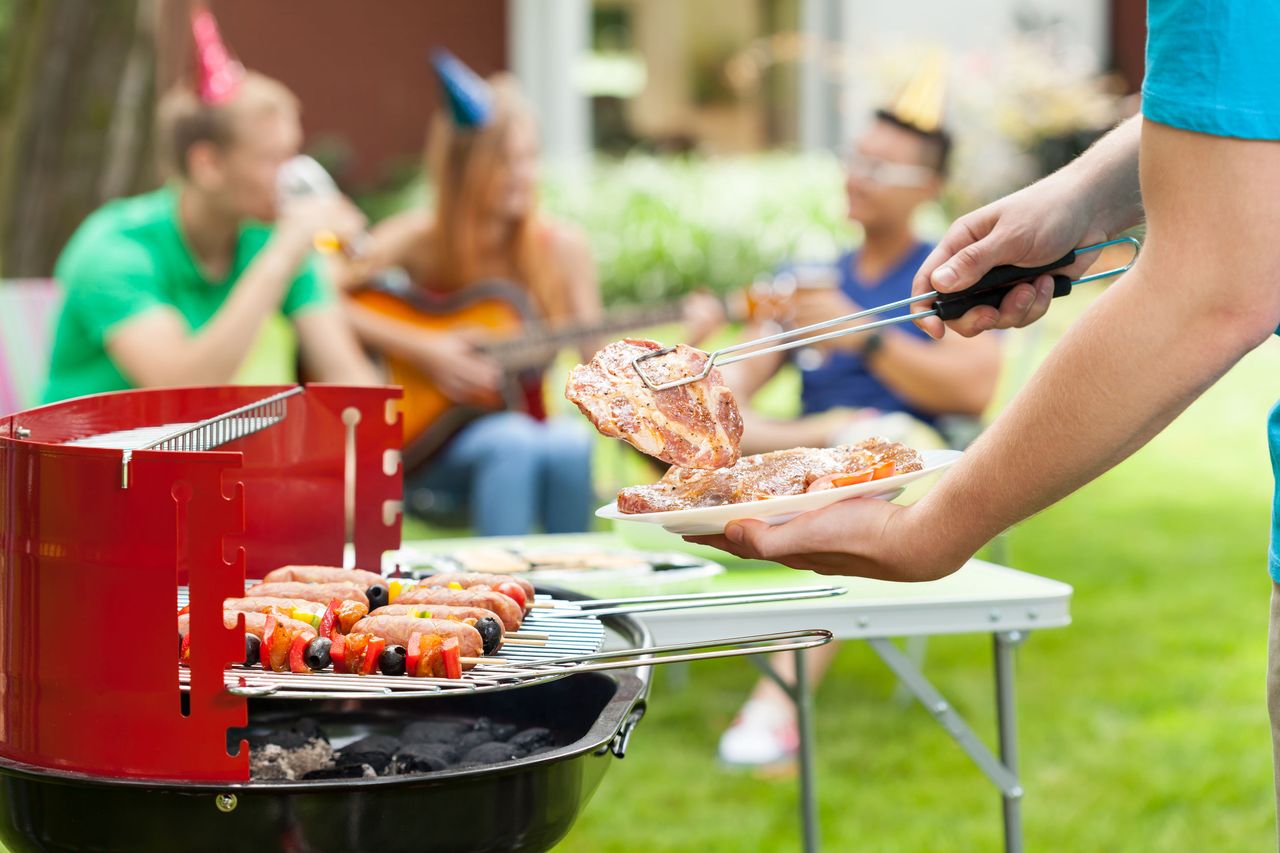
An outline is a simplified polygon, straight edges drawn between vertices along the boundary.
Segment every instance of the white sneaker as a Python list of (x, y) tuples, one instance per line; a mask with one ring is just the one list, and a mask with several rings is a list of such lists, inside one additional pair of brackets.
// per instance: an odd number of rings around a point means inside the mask
[(719, 760), (728, 765), (759, 767), (779, 764), (792, 760), (798, 752), (799, 742), (798, 730), (793, 716), (785, 709), (771, 702), (755, 699), (746, 703), (730, 728), (725, 731), (719, 742), (718, 752)]

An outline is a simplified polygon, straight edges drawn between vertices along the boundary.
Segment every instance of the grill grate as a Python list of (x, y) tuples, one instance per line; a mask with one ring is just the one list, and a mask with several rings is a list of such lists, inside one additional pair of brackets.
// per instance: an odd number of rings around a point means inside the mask
[[(270, 673), (257, 667), (231, 666), (224, 674), (224, 682), (229, 692), (249, 696), (271, 695), (278, 698), (361, 698), (427, 696), (497, 690), (560, 678), (573, 670), (564, 664), (549, 664), (543, 669), (536, 669), (537, 663), (597, 653), (603, 647), (605, 632), (603, 624), (594, 616), (566, 620), (554, 614), (576, 608), (575, 603), (540, 594), (536, 602), (550, 607), (534, 607), (522, 622), (521, 630), (546, 634), (545, 646), (503, 646), (495, 659), (506, 663), (482, 664), (464, 673), (462, 679), (430, 679), (375, 675), (364, 676), (327, 671), (311, 673)], [(179, 666), (179, 685), (184, 690), (189, 689), (189, 669)], [(185, 587), (178, 587), (178, 608), (188, 605), (190, 591)]]
[[(497, 691), (550, 681), (573, 673), (643, 667), (660, 664), (800, 650), (822, 646), (833, 638), (829, 631), (814, 629), (732, 638), (710, 642), (604, 651), (604, 627), (600, 618), (619, 613), (821, 598), (844, 594), (845, 587), (818, 587), (659, 596), (621, 600), (588, 599), (573, 602), (540, 593), (535, 600), (537, 604), (524, 619), (520, 630), (548, 637), (543, 646), (503, 646), (497, 656), (463, 673), (462, 679), (427, 679), (396, 676), (339, 674), (329, 671), (310, 673), (277, 673), (237, 664), (223, 672), (226, 691), (240, 696), (309, 699), (385, 698), (421, 697)], [(190, 671), (179, 666), (179, 688), (189, 690)], [(178, 587), (178, 605), (185, 606), (189, 599), (187, 587)]]

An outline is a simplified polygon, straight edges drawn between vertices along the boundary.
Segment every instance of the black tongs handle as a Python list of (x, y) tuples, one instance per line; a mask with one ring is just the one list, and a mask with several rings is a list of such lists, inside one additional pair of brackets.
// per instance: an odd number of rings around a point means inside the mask
[[(994, 267), (966, 290), (940, 295), (933, 304), (938, 316), (946, 322), (960, 317), (975, 306), (986, 305), (998, 308), (1006, 295), (1018, 284), (1032, 281), (1040, 275), (1053, 272), (1076, 261), (1077, 252), (1073, 250), (1055, 262), (1032, 268), (1005, 265)], [(1054, 298), (1066, 295), (1071, 292), (1073, 281), (1065, 275), (1054, 275)]]

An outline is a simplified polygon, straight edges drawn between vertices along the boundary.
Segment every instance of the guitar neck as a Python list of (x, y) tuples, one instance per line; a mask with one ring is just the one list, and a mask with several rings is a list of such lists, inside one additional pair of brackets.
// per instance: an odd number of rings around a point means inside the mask
[(683, 315), (679, 302), (655, 306), (629, 306), (609, 310), (609, 318), (600, 322), (562, 326), (543, 332), (485, 345), (481, 349), (509, 370), (529, 369), (545, 365), (562, 349), (594, 339), (644, 327), (672, 322)]

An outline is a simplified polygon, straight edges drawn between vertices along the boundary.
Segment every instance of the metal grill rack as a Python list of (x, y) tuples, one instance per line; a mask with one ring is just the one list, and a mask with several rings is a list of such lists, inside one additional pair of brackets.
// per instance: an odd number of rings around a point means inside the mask
[(287, 390), (198, 422), (167, 424), (99, 434), (68, 441), (67, 445), (116, 449), (122, 450), (121, 471), (121, 488), (129, 488), (129, 470), (133, 452), (137, 450), (188, 451), (207, 451), (280, 423), (287, 415), (287, 399), (303, 392), (302, 385)]
[[(710, 642), (602, 651), (605, 635), (602, 616), (651, 610), (717, 606), (794, 599), (824, 598), (846, 593), (844, 587), (815, 587), (802, 589), (655, 596), (648, 598), (570, 601), (539, 594), (520, 631), (538, 632), (548, 637), (544, 646), (503, 646), (492, 663), (482, 663), (463, 673), (461, 679), (410, 678), (403, 676), (359, 675), (327, 671), (307, 673), (273, 672), (237, 664), (224, 671), (224, 684), (228, 692), (240, 696), (306, 699), (381, 698), (409, 698), (499, 691), (550, 681), (575, 673), (649, 666), (659, 664), (798, 650), (829, 643), (832, 634), (822, 630), (796, 631), (727, 639)], [(189, 669), (179, 666), (179, 689), (189, 690)], [(188, 589), (179, 587), (178, 607), (188, 604)]]

